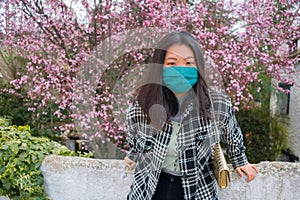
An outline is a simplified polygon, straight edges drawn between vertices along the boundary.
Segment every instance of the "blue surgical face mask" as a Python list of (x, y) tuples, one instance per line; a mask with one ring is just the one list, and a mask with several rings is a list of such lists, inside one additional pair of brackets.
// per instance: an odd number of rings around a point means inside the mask
[(163, 82), (165, 85), (167, 87), (175, 93), (184, 93), (190, 90), (197, 81), (198, 79), (198, 73), (197, 68), (193, 67), (185, 66), (175, 66), (173, 67), (164, 67), (163, 70)]

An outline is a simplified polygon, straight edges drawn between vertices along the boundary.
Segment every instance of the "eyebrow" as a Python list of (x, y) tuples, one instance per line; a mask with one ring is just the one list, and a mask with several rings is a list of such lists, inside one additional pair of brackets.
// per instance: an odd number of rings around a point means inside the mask
[[(171, 60), (177, 60), (177, 58), (173, 57), (169, 57), (166, 59)], [(184, 59), (185, 60), (190, 59), (194, 59), (194, 57), (192, 56), (190, 56)]]
[(192, 56), (190, 56), (184, 59), (185, 60), (190, 59), (194, 59), (194, 57)]
[(169, 60), (177, 60), (177, 58), (171, 57), (166, 58)]

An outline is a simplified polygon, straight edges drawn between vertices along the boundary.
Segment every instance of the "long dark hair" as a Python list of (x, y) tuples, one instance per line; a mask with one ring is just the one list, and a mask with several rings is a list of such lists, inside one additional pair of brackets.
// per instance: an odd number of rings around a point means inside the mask
[[(192, 87), (198, 99), (198, 104), (200, 112), (204, 117), (205, 122), (209, 113), (210, 103), (208, 93), (208, 88), (206, 83), (204, 79), (205, 74), (204, 69), (204, 58), (203, 51), (198, 42), (189, 32), (183, 31), (180, 32), (176, 31), (167, 35), (158, 42), (157, 46), (154, 51), (152, 59), (150, 60), (150, 64), (147, 66), (146, 81), (147, 84), (145, 84), (137, 90), (137, 94), (136, 99), (146, 115), (149, 122), (151, 121), (150, 116), (150, 110), (153, 105), (158, 104), (162, 106), (165, 110), (167, 119), (171, 116), (176, 115), (179, 109), (179, 104), (177, 99), (174, 93), (169, 89), (163, 85), (162, 80), (162, 70), (164, 63), (165, 56), (169, 47), (175, 44), (186, 45), (191, 48), (194, 54), (196, 64), (198, 71), (198, 79), (197, 83)], [(161, 114), (157, 113), (157, 117)]]

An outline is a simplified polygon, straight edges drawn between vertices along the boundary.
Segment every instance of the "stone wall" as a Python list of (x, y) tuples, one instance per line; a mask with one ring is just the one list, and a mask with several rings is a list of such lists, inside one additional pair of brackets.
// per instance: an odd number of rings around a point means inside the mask
[[(126, 178), (122, 178), (123, 160), (106, 160), (82, 158), (76, 157), (68, 157), (49, 155), (44, 161), (41, 167), (45, 182), (45, 188), (47, 192), (53, 200), (119, 200), (124, 199), (129, 189), (132, 179), (132, 173), (128, 173)], [(300, 163), (272, 162), (263, 162), (256, 165), (260, 171), (256, 179), (250, 183), (246, 182), (245, 177), (241, 178), (231, 169), (231, 175), (232, 181), (227, 189), (219, 191), (219, 199), (244, 200), (267, 200), (265, 199), (279, 200), (300, 199)]]
[[(290, 97), (289, 102), (285, 102), (282, 104), (286, 104), (289, 103), (289, 112), (287, 116), (287, 120), (288, 136), (287, 140), (288, 140), (287, 146), (288, 148), (288, 152), (289, 156), (292, 156), (299, 159), (300, 157), (300, 125), (299, 121), (300, 117), (300, 77), (298, 74), (294, 76), (296, 82), (297, 83), (290, 87)], [(280, 113), (280, 107), (281, 101), (274, 92), (271, 96), (270, 103), (270, 110), (272, 114)], [(300, 71), (300, 63), (298, 63), (295, 67), (297, 71)]]
[[(294, 154), (298, 157), (300, 157), (300, 125), (299, 121), (300, 117), (300, 87), (295, 85), (291, 88), (290, 97), (290, 101), (289, 120), (289, 138), (288, 145)], [(300, 78), (299, 75), (296, 79), (298, 84), (300, 84)], [(299, 72), (300, 69), (300, 63), (296, 66), (296, 68)]]

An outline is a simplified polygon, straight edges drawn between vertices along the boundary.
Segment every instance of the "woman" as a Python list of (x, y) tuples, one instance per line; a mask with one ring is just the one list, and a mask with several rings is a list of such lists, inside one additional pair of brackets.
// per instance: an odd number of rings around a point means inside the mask
[[(163, 38), (158, 44), (153, 54), (152, 63), (148, 68), (150, 72), (147, 76), (147, 83), (137, 91), (136, 99), (130, 107), (127, 115), (128, 129), (128, 141), (131, 148), (124, 160), (129, 170), (135, 167), (134, 180), (127, 198), (133, 200), (168, 199), (173, 200), (180, 199), (217, 199), (216, 188), (216, 182), (213, 175), (212, 156), (213, 145), (220, 140), (227, 144), (227, 153), (237, 173), (241, 176), (245, 173), (248, 177), (249, 182), (253, 180), (258, 172), (257, 168), (248, 162), (245, 153), (241, 131), (234, 116), (230, 100), (226, 95), (210, 92), (204, 78), (204, 63), (203, 52), (197, 40), (187, 32), (172, 32)], [(215, 125), (212, 116), (218, 116)], [(213, 128), (217, 126), (221, 135)]]

